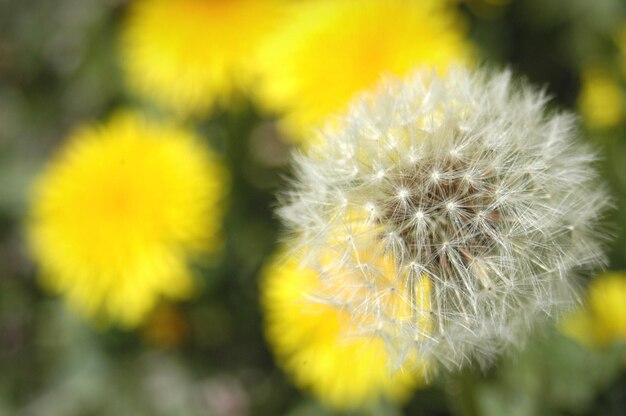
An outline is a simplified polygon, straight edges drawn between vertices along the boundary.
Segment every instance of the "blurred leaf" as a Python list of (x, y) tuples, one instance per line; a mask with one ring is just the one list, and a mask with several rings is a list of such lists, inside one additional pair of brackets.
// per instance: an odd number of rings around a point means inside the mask
[(476, 410), (468, 412), (471, 407), (466, 407), (464, 413), (484, 416), (515, 415), (556, 415), (565, 414), (578, 415), (585, 414), (601, 390), (607, 387), (623, 369), (624, 357), (624, 349), (617, 348), (605, 351), (590, 351), (563, 335), (553, 331), (547, 338), (537, 337), (518, 357), (504, 361), (486, 380), (477, 375), (467, 375), (463, 380), (463, 389), (470, 392)]

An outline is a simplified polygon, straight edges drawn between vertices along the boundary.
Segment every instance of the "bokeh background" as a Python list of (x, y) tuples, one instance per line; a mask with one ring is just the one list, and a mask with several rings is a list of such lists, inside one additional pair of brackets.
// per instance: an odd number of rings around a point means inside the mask
[[(193, 117), (169, 113), (134, 91), (125, 80), (120, 34), (133, 3), (121, 0), (0, 0), (0, 415), (324, 415), (336, 412), (294, 385), (276, 363), (263, 335), (263, 318), (259, 303), (259, 274), (275, 249), (281, 228), (273, 213), (277, 193), (286, 186), (289, 175), (289, 153), (300, 144), (276, 123), (277, 114), (260, 107), (252, 94), (241, 94)], [(593, 314), (593, 304), (603, 304), (602, 293), (589, 300), (584, 293), (582, 307), (596, 332), (604, 330), (601, 343), (592, 335), (556, 327), (537, 334), (523, 351), (503, 359), (487, 371), (472, 369), (442, 377), (415, 391), (408, 403), (381, 402), (374, 408), (355, 410), (350, 414), (411, 415), (622, 415), (626, 410), (626, 289), (626, 127), (626, 4), (621, 0), (440, 0), (459, 17), (457, 29), (474, 51), (475, 61), (509, 67), (552, 95), (551, 106), (578, 111), (581, 132), (603, 157), (599, 167), (612, 192), (614, 208), (606, 220), (611, 239), (607, 245), (608, 267), (623, 284), (607, 295), (613, 308)], [(38, 282), (38, 265), (29, 252), (25, 229), (33, 181), (71, 132), (82, 123), (107, 120), (118, 108), (134, 108), (158, 118), (173, 117), (205, 140), (208, 147), (223, 158), (230, 181), (222, 227), (223, 242), (208, 261), (194, 265), (198, 280), (193, 296), (183, 301), (162, 300), (135, 329), (97, 323), (65, 306), (63, 297), (49, 293)], [(165, 29), (154, 40), (168, 36)]]

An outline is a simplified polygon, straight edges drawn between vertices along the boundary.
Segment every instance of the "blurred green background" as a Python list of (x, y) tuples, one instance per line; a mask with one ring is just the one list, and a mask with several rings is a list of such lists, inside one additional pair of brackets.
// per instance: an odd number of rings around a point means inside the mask
[[(50, 295), (37, 286), (36, 269), (26, 252), (23, 220), (30, 183), (60, 143), (76, 125), (84, 121), (104, 119), (114, 108), (136, 103), (124, 88), (116, 47), (120, 22), (128, 5), (123, 0), (0, 0), (0, 415), (313, 415), (334, 414), (294, 387), (276, 365), (264, 342), (258, 300), (257, 275), (275, 246), (280, 227), (272, 212), (276, 193), (289, 175), (288, 158), (290, 147), (274, 126), (247, 102), (232, 110), (217, 110), (197, 124), (197, 129), (225, 159), (233, 179), (224, 226), (225, 243), (217, 261), (200, 269), (203, 278), (198, 295), (188, 302), (162, 304), (144, 327), (134, 331), (95, 328), (65, 309), (61, 298)], [(626, 4), (621, 0), (523, 0), (519, 1), (471, 0), (459, 2), (458, 7), (468, 20), (470, 35), (485, 62), (509, 66), (544, 88), (555, 98), (552, 104), (575, 110), (583, 106), (586, 77), (592, 67), (609, 76), (621, 95), (621, 115), (610, 123), (581, 119), (582, 128), (603, 156), (602, 173), (610, 186), (616, 208), (608, 220), (614, 239), (609, 246), (610, 270), (626, 270), (626, 39)], [(619, 344), (599, 349), (587, 348), (556, 332), (538, 334), (517, 358), (505, 358), (485, 374), (471, 369), (417, 391), (406, 407), (383, 404), (362, 414), (391, 415), (623, 415), (626, 411), (626, 361)]]

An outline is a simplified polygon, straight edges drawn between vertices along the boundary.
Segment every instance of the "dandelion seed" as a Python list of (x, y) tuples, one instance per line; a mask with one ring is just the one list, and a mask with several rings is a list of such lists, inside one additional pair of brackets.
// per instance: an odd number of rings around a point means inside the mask
[[(475, 71), (457, 68), (443, 78), (425, 69), (404, 80), (386, 80), (375, 92), (363, 95), (324, 134), (326, 140), (295, 156), (297, 177), (279, 212), (293, 237), (290, 241), (302, 255), (303, 266), (320, 272), (326, 285), (336, 289), (321, 297), (327, 305), (339, 304), (354, 326), (380, 340), (399, 361), (413, 353), (449, 367), (459, 367), (473, 360), (484, 366), (505, 350), (522, 345), (535, 322), (555, 314), (574, 302), (577, 274), (601, 266), (603, 259), (597, 223), (607, 205), (607, 195), (593, 168), (596, 155), (575, 139), (573, 117), (564, 113), (545, 114), (546, 97), (523, 83), (514, 83), (509, 72)], [(389, 295), (374, 266), (384, 258), (393, 263), (394, 298), (406, 299), (408, 310), (401, 319), (390, 305)], [(415, 282), (428, 278), (431, 325), (422, 325), (423, 305), (414, 292)], [(341, 174), (337, 161), (345, 148), (352, 148), (359, 173), (351, 178)], [(374, 221), (367, 207), (378, 208)], [(351, 235), (349, 243), (336, 236)]]

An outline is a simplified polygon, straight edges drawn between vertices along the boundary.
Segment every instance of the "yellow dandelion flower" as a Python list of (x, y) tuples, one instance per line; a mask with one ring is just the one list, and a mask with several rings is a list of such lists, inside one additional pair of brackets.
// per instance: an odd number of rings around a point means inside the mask
[[(280, 363), (298, 387), (310, 392), (328, 406), (341, 410), (368, 407), (383, 399), (398, 403), (406, 400), (414, 389), (424, 383), (424, 364), (415, 359), (406, 361), (397, 371), (392, 370), (397, 363), (393, 362), (382, 338), (375, 335), (361, 333), (359, 323), (353, 319), (353, 314), (341, 305), (337, 298), (350, 296), (350, 289), (356, 287), (347, 283), (344, 288), (326, 287), (319, 271), (298, 261), (295, 256), (285, 258), (277, 257), (263, 271), (262, 298), (266, 327), (266, 336)], [(429, 308), (429, 279), (422, 279), (416, 289), (416, 296), (421, 300), (423, 308)], [(395, 315), (400, 316), (409, 312), (398, 296), (388, 305)], [(392, 275), (393, 262), (389, 259), (379, 266), (387, 278)], [(427, 318), (421, 317), (422, 325), (428, 326)], [(350, 276), (346, 275), (346, 280), (351, 282)]]
[(224, 192), (225, 170), (192, 133), (170, 125), (154, 123), (131, 113), (122, 113), (101, 126), (90, 126), (77, 130), (63, 149), (44, 171), (34, 187), (29, 232), (31, 251), (41, 269), (42, 283), (55, 292), (64, 294), (72, 307), (87, 316), (131, 326), (141, 322), (160, 298), (187, 298), (192, 292), (192, 278), (187, 262), (190, 253), (213, 249), (219, 242), (218, 229), (222, 210), (220, 204)]
[(611, 272), (602, 275), (593, 280), (589, 287), (585, 307), (573, 313), (562, 322), (563, 331), (584, 344), (592, 346), (605, 346), (615, 343), (626, 342), (626, 274)]
[(304, 3), (295, 12), (292, 20), (274, 35), (262, 48), (259, 65), (265, 82), (259, 92), (260, 103), (270, 110), (283, 114), (282, 126), (287, 134), (298, 141), (329, 115), (344, 110), (355, 93), (373, 86), (384, 73), (404, 75), (416, 66), (426, 65), (442, 71), (453, 61), (463, 61), (469, 58), (471, 49), (463, 34), (463, 26), (452, 9), (439, 0), (412, 1), (404, 0), (323, 0)]
[(270, 32), (279, 14), (278, 0), (137, 0), (131, 6), (122, 30), (122, 49), (123, 65), (129, 86), (137, 93), (153, 100), (165, 108), (183, 115), (196, 115), (207, 111), (218, 102), (228, 102), (241, 86), (251, 81), (253, 74), (249, 61), (260, 39)]
[(592, 67), (584, 71), (582, 75), (582, 84), (578, 102), (579, 111), (589, 126), (593, 128), (610, 128), (619, 124), (624, 119), (625, 111), (624, 92), (618, 81), (600, 68)]

